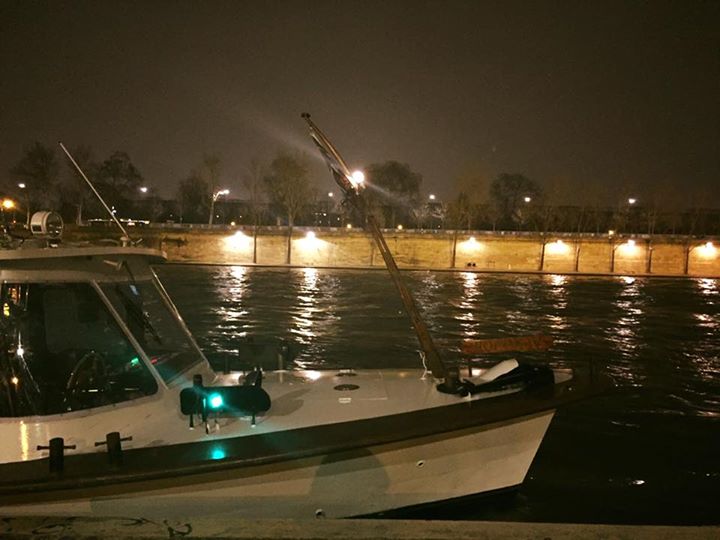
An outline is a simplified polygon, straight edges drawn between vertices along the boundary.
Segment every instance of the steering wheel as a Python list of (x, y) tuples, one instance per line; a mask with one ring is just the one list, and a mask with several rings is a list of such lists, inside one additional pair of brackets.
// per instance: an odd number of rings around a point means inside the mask
[(72, 410), (102, 405), (107, 402), (105, 394), (109, 390), (108, 379), (108, 368), (107, 361), (104, 356), (94, 350), (90, 350), (79, 359), (72, 370), (65, 386), (65, 403)]

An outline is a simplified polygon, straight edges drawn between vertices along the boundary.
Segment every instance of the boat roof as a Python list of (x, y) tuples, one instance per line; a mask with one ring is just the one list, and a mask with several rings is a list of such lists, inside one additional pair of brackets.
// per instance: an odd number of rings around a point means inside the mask
[(106, 257), (118, 257), (137, 256), (146, 258), (150, 264), (164, 262), (167, 258), (166, 253), (158, 249), (135, 247), (107, 246), (61, 246), (55, 247), (5, 249), (0, 251), (0, 266), (5, 261), (18, 261), (42, 259), (52, 259), (101, 256)]

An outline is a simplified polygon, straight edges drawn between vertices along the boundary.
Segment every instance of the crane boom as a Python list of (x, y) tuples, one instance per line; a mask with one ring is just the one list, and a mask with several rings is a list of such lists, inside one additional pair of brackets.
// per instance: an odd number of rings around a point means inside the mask
[(364, 202), (360, 194), (360, 187), (353, 182), (352, 176), (344, 160), (329, 140), (310, 118), (308, 113), (302, 115), (310, 127), (310, 135), (323, 156), (336, 182), (342, 190), (347, 201), (351, 204), (364, 216), (368, 228), (381, 254), (406, 311), (410, 318), (428, 367), (435, 378), (440, 379), (447, 379), (448, 370), (440, 356), (412, 295), (402, 279), (397, 265), (374, 216), (366, 212)]

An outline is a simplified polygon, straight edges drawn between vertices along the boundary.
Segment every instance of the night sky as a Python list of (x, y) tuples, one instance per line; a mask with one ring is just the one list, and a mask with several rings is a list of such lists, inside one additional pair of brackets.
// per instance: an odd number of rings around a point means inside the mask
[(6, 177), (27, 143), (38, 140), (47, 144), (90, 145), (101, 160), (115, 150), (126, 150), (147, 180), (167, 196), (175, 194), (176, 184), (200, 164), (204, 152), (221, 155), (223, 183), (241, 197), (239, 178), (252, 157), (268, 160), (282, 147), (306, 151), (313, 161), (313, 174), (321, 190), (332, 189), (332, 181), (311, 144), (300, 113), (308, 111), (354, 167), (392, 159), (407, 163), (424, 176), (423, 190), (447, 198), (456, 192), (456, 177), (474, 175), (488, 180), (503, 172), (519, 172), (545, 185), (568, 185), (579, 200), (601, 191), (609, 204), (627, 189), (643, 200), (655, 186), (673, 186), (680, 197), (701, 196), (707, 206), (720, 206), (720, 1), (417, 2), (266, 2), (37, 2), (0, 0), (0, 173)]

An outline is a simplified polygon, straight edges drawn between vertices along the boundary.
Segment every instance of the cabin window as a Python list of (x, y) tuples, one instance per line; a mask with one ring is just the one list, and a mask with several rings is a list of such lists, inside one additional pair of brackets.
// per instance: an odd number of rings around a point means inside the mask
[(93, 287), (88, 283), (3, 283), (0, 292), (2, 311), (0, 315), (0, 416), (7, 417), (55, 414), (101, 406), (139, 398), (157, 392), (157, 383)]
[(130, 330), (132, 334), (151, 359), (152, 363), (165, 381), (169, 382), (201, 360), (202, 356), (164, 300), (155, 284), (149, 280), (144, 281), (111, 283), (102, 284), (101, 288)]

